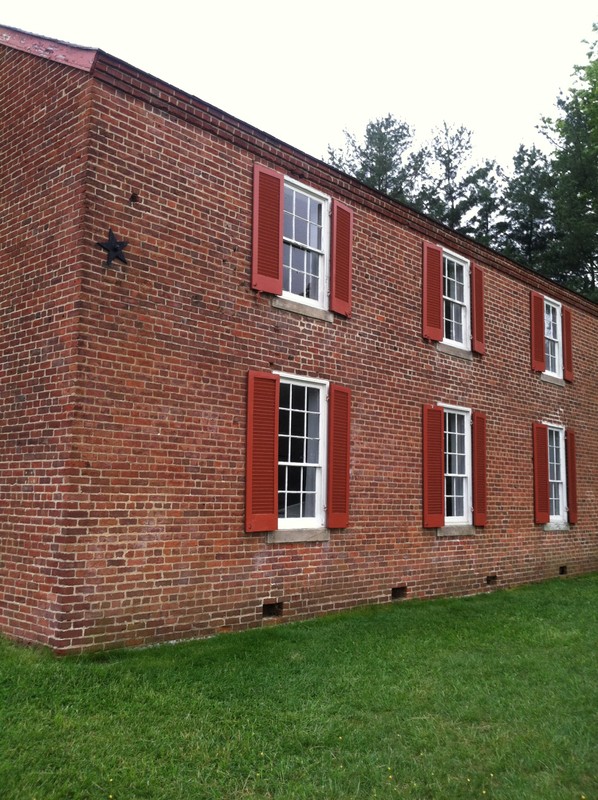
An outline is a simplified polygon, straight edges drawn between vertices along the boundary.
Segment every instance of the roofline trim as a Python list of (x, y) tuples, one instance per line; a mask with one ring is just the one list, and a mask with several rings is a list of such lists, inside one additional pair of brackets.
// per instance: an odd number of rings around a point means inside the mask
[(28, 33), (21, 30), (0, 25), (0, 44), (48, 60), (64, 64), (87, 72), (91, 71), (97, 55), (97, 49), (83, 47)]

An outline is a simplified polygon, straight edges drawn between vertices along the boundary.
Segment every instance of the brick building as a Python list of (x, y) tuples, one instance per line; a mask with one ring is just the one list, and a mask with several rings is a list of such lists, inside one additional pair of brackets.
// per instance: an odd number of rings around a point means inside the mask
[(0, 324), (0, 630), (14, 638), (48, 645), (60, 652), (195, 637), (392, 599), (469, 593), (597, 569), (598, 435), (596, 424), (598, 307), (233, 117), (106, 54), (0, 27), (2, 238)]

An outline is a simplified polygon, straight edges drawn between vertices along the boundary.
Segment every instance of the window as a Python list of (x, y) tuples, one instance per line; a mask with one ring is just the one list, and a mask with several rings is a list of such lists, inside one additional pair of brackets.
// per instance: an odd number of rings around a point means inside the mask
[(532, 369), (553, 378), (562, 379), (573, 381), (572, 353), (571, 344), (571, 310), (562, 307), (560, 303), (532, 291), (531, 296), (531, 341)]
[(469, 318), (469, 263), (443, 253), (443, 329), (444, 335), (443, 342), (455, 345), (466, 349), (470, 349)]
[(311, 191), (297, 183), (285, 179), (284, 190), (283, 276), (283, 296), (289, 297), (324, 308), (328, 295), (327, 278), (327, 254), (323, 248), (323, 243), (328, 240), (328, 199)]
[(425, 405), (423, 420), (423, 470), (424, 526), (437, 528), (449, 525), (473, 524), (480, 527), (486, 524), (487, 514), (486, 459), (486, 418), (484, 414), (459, 407), (432, 405)]
[(351, 313), (352, 241), (353, 214), (351, 209), (319, 192), (257, 163), (254, 168), (252, 286), (256, 290), (280, 296), (312, 307), (332, 311), (348, 317)]
[(251, 371), (248, 380), (247, 466), (246, 477), (246, 532), (286, 530), (301, 528), (343, 528), (348, 525), (349, 475), (350, 389), (324, 381), (287, 375)]
[(450, 524), (464, 522), (471, 523), (471, 456), (470, 433), (470, 412), (448, 409), (444, 409), (444, 459), (445, 523)]
[(284, 528), (310, 525), (321, 526), (325, 524), (322, 488), (325, 479), (323, 458), (326, 444), (326, 419), (324, 414), (327, 384), (309, 382), (280, 377), (278, 450), (278, 528)]
[(457, 255), (436, 245), (425, 243), (423, 262), (424, 266), (423, 279), (423, 334), (425, 338), (468, 351), (472, 350), (481, 354), (485, 353), (484, 300), (484, 275), (480, 267)]
[(534, 423), (533, 428), (534, 461), (535, 517), (536, 523), (549, 523), (562, 524), (577, 522), (577, 505), (575, 435), (573, 430), (545, 423)]

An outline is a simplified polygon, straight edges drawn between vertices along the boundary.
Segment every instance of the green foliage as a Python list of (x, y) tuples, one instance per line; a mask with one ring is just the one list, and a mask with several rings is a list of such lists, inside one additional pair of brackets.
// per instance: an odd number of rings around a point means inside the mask
[(575, 85), (557, 100), (557, 117), (544, 119), (541, 129), (554, 149), (548, 157), (535, 147), (520, 146), (514, 157), (512, 170), (508, 172), (489, 159), (480, 164), (472, 163), (472, 133), (462, 126), (452, 127), (444, 123), (434, 131), (431, 142), (419, 148), (415, 145), (412, 128), (390, 116), (368, 123), (362, 143), (345, 131), (346, 148), (336, 151), (329, 148), (329, 161), (370, 186), (412, 206), (451, 228), (457, 230), (568, 287), (598, 302), (598, 38), (589, 47), (587, 64), (575, 67)]
[(598, 663), (596, 659), (598, 574), (467, 598), (408, 602), (372, 607), (318, 620), (140, 651), (124, 651), (58, 659), (43, 651), (16, 647), (0, 640), (0, 792), (1, 800), (236, 800), (336, 800), (386, 798), (413, 800), (554, 800), (598, 797)]

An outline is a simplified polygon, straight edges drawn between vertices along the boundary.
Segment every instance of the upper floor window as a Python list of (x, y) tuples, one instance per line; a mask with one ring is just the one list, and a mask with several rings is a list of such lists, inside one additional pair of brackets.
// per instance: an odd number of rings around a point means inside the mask
[(347, 206), (317, 191), (260, 164), (254, 166), (252, 257), (252, 275), (251, 284), (254, 289), (283, 297), (301, 304), (347, 316), (351, 315), (353, 213)]
[(306, 187), (286, 179), (284, 187), (283, 277), (283, 295), (323, 308), (327, 307), (328, 289), (328, 253), (323, 244), (328, 241), (329, 201), (325, 196), (317, 194)]
[(473, 351), (481, 354), (485, 353), (484, 294), (484, 273), (479, 266), (439, 246), (424, 242), (423, 261), (423, 336), (429, 340), (441, 342), (466, 351)]
[(568, 381), (573, 381), (571, 326), (571, 311), (563, 306), (558, 302), (535, 292), (531, 292), (531, 345), (532, 369), (543, 373), (551, 378), (564, 379)]
[(448, 254), (443, 253), (443, 300), (444, 342), (466, 349), (470, 349), (470, 303), (469, 280), (469, 262)]

